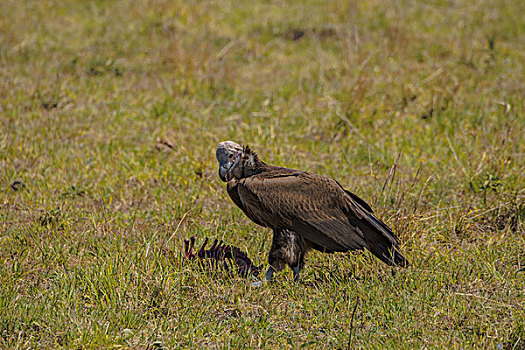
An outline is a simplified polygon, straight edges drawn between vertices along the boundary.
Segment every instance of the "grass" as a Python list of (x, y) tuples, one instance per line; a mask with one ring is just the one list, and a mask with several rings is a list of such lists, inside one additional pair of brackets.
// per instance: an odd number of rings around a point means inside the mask
[[(256, 2), (202, 1), (192, 4), (181, 1), (5, 1), (0, 2), (0, 325), (0, 348), (397, 348), (472, 348), (525, 349), (525, 143), (524, 98), (525, 34), (524, 1), (332, 1)], [(368, 253), (309, 256), (301, 283), (293, 283), (289, 269), (263, 288), (252, 288), (244, 279), (219, 271), (208, 273), (181, 259), (182, 240), (188, 236), (217, 237), (246, 250), (252, 259), (265, 266), (271, 233), (253, 224), (233, 205), (216, 173), (215, 146), (226, 139), (249, 144), (265, 161), (331, 176), (370, 202), (380, 217), (393, 227), (412, 266), (407, 269), (389, 269)]]

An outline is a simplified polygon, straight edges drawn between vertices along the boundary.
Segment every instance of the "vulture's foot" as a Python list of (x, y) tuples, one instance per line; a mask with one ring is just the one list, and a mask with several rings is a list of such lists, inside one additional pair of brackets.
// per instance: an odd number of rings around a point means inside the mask
[(268, 282), (272, 281), (273, 279), (274, 270), (272, 266), (270, 266), (267, 271), (265, 276), (265, 280)]
[[(253, 287), (260, 287), (264, 284), (268, 282), (272, 282), (273, 281), (273, 277), (275, 270), (270, 266), (268, 269), (264, 279), (259, 281), (252, 282), (251, 285)], [(300, 277), (300, 273), (301, 267), (297, 266), (292, 268), (294, 282), (298, 282)]]
[(267, 271), (264, 279), (260, 281), (256, 281), (251, 283), (251, 286), (254, 287), (261, 287), (264, 283), (271, 282), (273, 279), (274, 269), (270, 266)]
[(293, 272), (294, 282), (298, 282), (299, 281), (299, 277), (300, 269), (301, 269), (298, 265), (297, 267), (293, 267), (292, 270)]

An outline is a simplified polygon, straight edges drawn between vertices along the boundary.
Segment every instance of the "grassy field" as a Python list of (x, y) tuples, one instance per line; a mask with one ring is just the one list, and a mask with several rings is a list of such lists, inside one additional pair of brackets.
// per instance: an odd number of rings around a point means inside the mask
[[(1, 0), (0, 13), (0, 348), (134, 349), (189, 348), (256, 348), (525, 349), (525, 1), (438, 1), (181, 1), (175, 0), (57, 1)], [(403, 252), (411, 262), (409, 269), (391, 269), (367, 253), (310, 255), (300, 283), (293, 283), (289, 269), (261, 288), (250, 287), (250, 281), (223, 271), (208, 272), (181, 258), (182, 240), (190, 236), (217, 238), (240, 247), (264, 270), (272, 233), (250, 222), (230, 200), (216, 172), (215, 147), (228, 138), (251, 146), (268, 163), (307, 170), (332, 177), (365, 199), (399, 236)]]

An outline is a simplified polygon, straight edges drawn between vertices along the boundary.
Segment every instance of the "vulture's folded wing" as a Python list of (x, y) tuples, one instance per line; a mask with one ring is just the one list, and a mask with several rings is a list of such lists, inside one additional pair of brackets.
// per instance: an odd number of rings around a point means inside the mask
[(325, 177), (298, 171), (270, 171), (264, 174), (260, 174), (240, 180), (236, 187), (238, 199), (242, 204), (243, 211), (255, 222), (271, 228), (286, 228), (296, 231), (308, 240), (329, 251), (345, 251), (366, 248), (382, 260), (388, 264), (406, 265), (406, 261), (397, 250), (397, 239), (391, 230), (381, 221), (373, 215), (369, 206), (357, 196), (348, 193), (335, 181)]

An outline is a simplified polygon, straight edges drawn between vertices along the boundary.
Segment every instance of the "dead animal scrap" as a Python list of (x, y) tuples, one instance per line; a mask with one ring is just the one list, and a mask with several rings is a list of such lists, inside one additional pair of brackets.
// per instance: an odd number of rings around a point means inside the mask
[(250, 258), (247, 255), (247, 254), (237, 247), (224, 244), (222, 240), (218, 241), (216, 238), (209, 249), (205, 249), (209, 240), (207, 237), (198, 251), (194, 253), (194, 248), (196, 239), (194, 235), (189, 239), (184, 239), (185, 251), (185, 259), (192, 260), (198, 259), (206, 267), (215, 268), (221, 266), (227, 271), (233, 270), (231, 265), (235, 264), (237, 272), (240, 276), (245, 277), (252, 276), (257, 277), (262, 267), (254, 265)]

